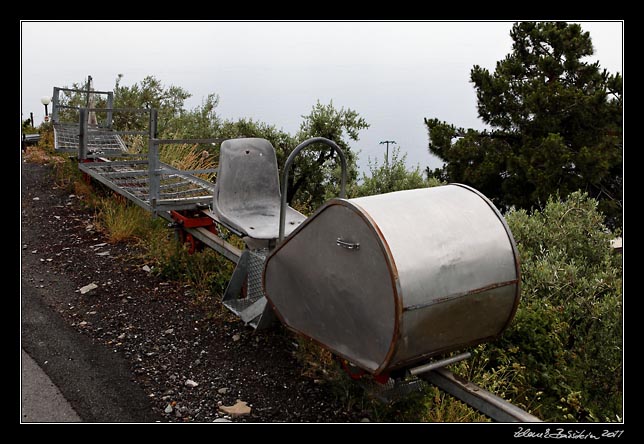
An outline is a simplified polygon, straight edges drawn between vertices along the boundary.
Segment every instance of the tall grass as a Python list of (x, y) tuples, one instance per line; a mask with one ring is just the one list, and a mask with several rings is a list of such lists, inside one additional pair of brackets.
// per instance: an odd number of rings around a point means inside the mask
[[(181, 170), (195, 170), (216, 168), (218, 163), (214, 155), (205, 149), (200, 149), (198, 144), (191, 145), (187, 144), (172, 144), (170, 145), (163, 145), (159, 150), (159, 157), (161, 161)], [(197, 176), (205, 180), (211, 181), (215, 178), (215, 173), (207, 173), (205, 174), (197, 174)]]
[(110, 242), (114, 243), (132, 240), (133, 241), (140, 241), (148, 237), (147, 232), (149, 225), (150, 214), (139, 207), (119, 199), (114, 199), (112, 195), (100, 199), (100, 203), (97, 218), (98, 223)]

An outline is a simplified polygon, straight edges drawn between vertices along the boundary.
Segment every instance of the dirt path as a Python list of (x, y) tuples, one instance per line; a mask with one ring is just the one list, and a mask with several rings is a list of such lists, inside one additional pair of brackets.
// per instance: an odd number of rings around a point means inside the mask
[[(295, 358), (293, 337), (279, 326), (266, 332), (255, 333), (238, 320), (224, 313), (213, 318), (203, 307), (193, 304), (188, 288), (163, 281), (142, 269), (144, 262), (136, 258), (136, 249), (130, 244), (109, 244), (93, 225), (92, 214), (82, 208), (77, 198), (54, 186), (50, 167), (22, 162), (21, 185), (21, 248), (22, 346), (44, 369), (84, 421), (117, 422), (171, 421), (190, 422), (212, 422), (225, 416), (217, 410), (219, 405), (233, 405), (239, 398), (253, 407), (250, 415), (232, 419), (233, 422), (334, 422), (359, 421), (367, 412), (344, 410), (328, 387), (302, 375), (302, 368)], [(98, 287), (84, 294), (78, 289), (92, 283)], [(186, 386), (187, 379), (196, 382), (197, 386)]]

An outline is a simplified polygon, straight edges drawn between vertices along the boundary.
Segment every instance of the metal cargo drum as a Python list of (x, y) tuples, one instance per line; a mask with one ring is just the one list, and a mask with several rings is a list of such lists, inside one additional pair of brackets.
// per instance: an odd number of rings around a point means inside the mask
[(451, 184), (438, 187), (410, 190), (359, 198), (330, 200), (299, 226), (266, 259), (263, 278), (264, 292), (278, 317), (289, 328), (312, 339), (353, 364), (373, 374), (378, 374), (421, 362), (432, 356), (456, 350), (493, 339), (502, 333), (513, 317), (519, 300), (520, 275), (518, 253), (511, 233), (502, 215), (486, 197), (468, 186)]

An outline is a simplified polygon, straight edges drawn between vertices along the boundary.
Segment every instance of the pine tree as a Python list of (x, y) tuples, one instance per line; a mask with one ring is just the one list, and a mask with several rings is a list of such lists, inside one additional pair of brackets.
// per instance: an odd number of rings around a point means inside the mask
[(514, 25), (511, 31), (513, 42), (512, 52), (496, 64), (494, 74), (476, 64), (471, 71), (471, 81), (477, 90), (478, 116), (492, 129), (483, 131), (459, 128), (437, 119), (425, 119), (430, 139), (429, 150), (445, 162), (444, 167), (433, 171), (432, 175), (442, 180), (472, 185), (492, 199), (502, 210), (514, 206), (520, 208), (542, 207), (550, 195), (566, 196), (575, 190), (583, 190), (600, 201), (600, 208), (613, 226), (621, 225), (622, 193), (622, 121), (623, 115), (622, 76), (600, 68), (599, 62), (590, 63), (584, 60), (594, 53), (590, 33), (582, 31), (581, 25), (562, 22), (521, 22)]

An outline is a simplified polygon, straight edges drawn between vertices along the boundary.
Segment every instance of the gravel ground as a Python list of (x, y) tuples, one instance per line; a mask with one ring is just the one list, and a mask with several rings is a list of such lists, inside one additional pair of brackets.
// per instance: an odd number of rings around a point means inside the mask
[[(294, 356), (296, 347), (292, 335), (280, 326), (256, 333), (230, 314), (218, 303), (208, 309), (193, 302), (189, 288), (165, 281), (144, 270), (137, 247), (127, 243), (110, 244), (93, 224), (93, 214), (80, 205), (78, 198), (55, 186), (50, 167), (23, 162), (21, 177), (21, 218), (22, 278), (43, 290), (44, 302), (82, 335), (123, 357), (129, 365), (133, 379), (150, 399), (152, 417), (161, 422), (207, 422), (229, 420), (233, 422), (359, 422), (368, 412), (345, 409), (335, 397), (329, 385), (302, 375), (304, 369)], [(232, 406), (238, 400), (246, 401), (252, 413), (234, 418), (219, 411), (219, 406)], [(61, 281), (78, 289), (73, 293), (61, 290)], [(80, 288), (95, 283), (95, 288), (83, 294)]]

